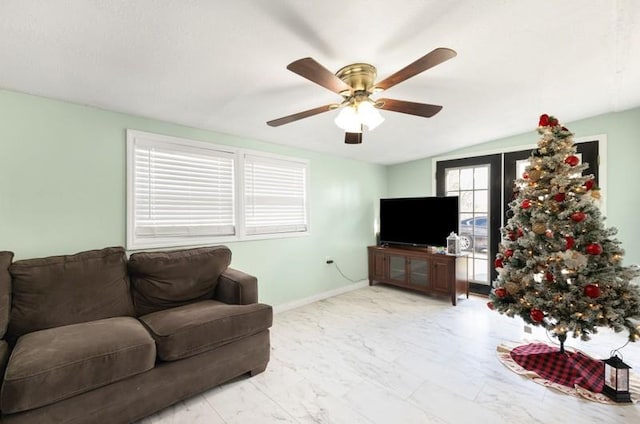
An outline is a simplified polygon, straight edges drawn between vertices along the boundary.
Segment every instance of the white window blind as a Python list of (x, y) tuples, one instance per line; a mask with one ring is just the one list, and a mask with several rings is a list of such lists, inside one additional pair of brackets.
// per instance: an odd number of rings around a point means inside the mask
[(246, 154), (244, 158), (244, 207), (245, 229), (247, 235), (286, 233), (308, 232), (307, 195), (307, 163), (303, 162), (278, 159), (256, 155)]
[(196, 147), (185, 144), (146, 139), (137, 136), (134, 140), (133, 159), (133, 205), (134, 235), (136, 239), (172, 237), (180, 238), (189, 237), (235, 235), (234, 203), (234, 154), (214, 149)]

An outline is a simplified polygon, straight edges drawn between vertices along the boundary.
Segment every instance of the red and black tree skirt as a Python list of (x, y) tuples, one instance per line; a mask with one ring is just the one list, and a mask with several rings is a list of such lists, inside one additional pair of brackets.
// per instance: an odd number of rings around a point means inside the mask
[(561, 353), (558, 348), (541, 343), (532, 343), (514, 348), (510, 354), (513, 360), (524, 369), (534, 372), (541, 377), (558, 384), (573, 388), (577, 385), (594, 393), (602, 393), (604, 383), (603, 379), (604, 367), (603, 362), (589, 357), (579, 352), (567, 352)]

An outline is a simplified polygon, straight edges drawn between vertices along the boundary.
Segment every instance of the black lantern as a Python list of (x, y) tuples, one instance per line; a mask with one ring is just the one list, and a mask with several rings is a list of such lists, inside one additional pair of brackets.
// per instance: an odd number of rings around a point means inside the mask
[(629, 373), (630, 367), (622, 361), (623, 360), (614, 354), (608, 359), (604, 360), (604, 382), (603, 393), (616, 402), (631, 402), (631, 399), (629, 389)]

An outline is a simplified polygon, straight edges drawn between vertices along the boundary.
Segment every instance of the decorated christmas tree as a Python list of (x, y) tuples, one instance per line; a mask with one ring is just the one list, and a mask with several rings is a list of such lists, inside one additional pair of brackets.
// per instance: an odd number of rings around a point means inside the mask
[(511, 317), (520, 316), (526, 323), (543, 327), (559, 339), (562, 352), (568, 333), (585, 341), (601, 327), (609, 327), (618, 332), (628, 329), (630, 342), (640, 339), (640, 289), (630, 281), (640, 274), (636, 268), (622, 266), (624, 252), (615, 236), (616, 228), (605, 228), (599, 205), (600, 193), (592, 175), (581, 175), (588, 165), (580, 162), (573, 139), (573, 134), (552, 116), (541, 115), (537, 132), (541, 136), (523, 175), (516, 182), (517, 188), (515, 198), (510, 204), (509, 218), (502, 230), (502, 242), (494, 263), (499, 273), (488, 303), (489, 308)]

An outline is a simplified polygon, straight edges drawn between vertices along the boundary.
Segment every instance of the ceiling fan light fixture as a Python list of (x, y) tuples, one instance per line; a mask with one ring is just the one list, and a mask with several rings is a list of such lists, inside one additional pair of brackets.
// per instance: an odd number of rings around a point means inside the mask
[(336, 117), (334, 121), (338, 127), (342, 128), (345, 132), (354, 133), (362, 132), (360, 119), (357, 110), (353, 105), (349, 105), (342, 108), (342, 109)]
[(362, 102), (358, 106), (358, 114), (360, 118), (361, 123), (367, 127), (370, 132), (384, 121), (384, 117), (380, 113), (371, 101), (367, 99), (366, 101)]
[(378, 109), (429, 118), (441, 110), (442, 106), (391, 99), (372, 100), (370, 96), (390, 88), (456, 56), (456, 52), (448, 48), (437, 48), (384, 79), (376, 82), (377, 72), (375, 66), (365, 63), (356, 63), (343, 67), (334, 74), (312, 58), (308, 57), (297, 60), (288, 65), (287, 69), (341, 96), (343, 101), (339, 104), (329, 104), (289, 115), (267, 122), (268, 126), (276, 127), (340, 108), (335, 120), (336, 125), (345, 131), (345, 144), (358, 144), (362, 142), (362, 132), (365, 125), (370, 132), (385, 120)]
[(347, 132), (356, 133), (362, 131), (362, 126), (366, 126), (370, 132), (384, 121), (383, 117), (371, 101), (368, 99), (360, 102), (350, 104), (342, 108), (335, 120), (336, 125)]

